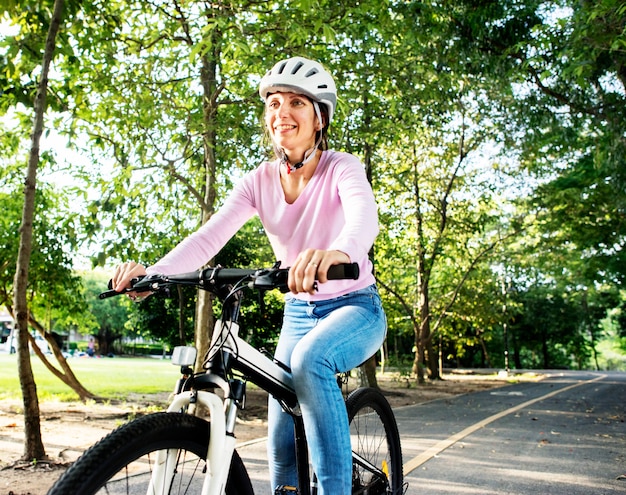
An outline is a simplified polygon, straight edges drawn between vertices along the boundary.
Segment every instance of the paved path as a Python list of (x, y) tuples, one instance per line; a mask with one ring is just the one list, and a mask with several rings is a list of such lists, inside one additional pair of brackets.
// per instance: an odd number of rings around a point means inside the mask
[[(528, 495), (626, 495), (626, 373), (552, 372), (546, 379), (535, 383), (520, 383), (492, 390), (400, 408), (395, 411), (402, 439), (405, 479), (410, 484), (406, 494), (433, 495)], [(257, 495), (271, 495), (267, 478), (265, 442), (261, 440), (238, 448), (250, 473)]]
[(626, 373), (583, 373), (567, 372), (554, 374), (538, 383), (525, 383), (397, 410), (396, 415), (401, 431), (406, 478), (409, 483), (409, 493), (429, 495), (460, 494), (502, 495), (506, 494), (607, 495), (626, 494)]

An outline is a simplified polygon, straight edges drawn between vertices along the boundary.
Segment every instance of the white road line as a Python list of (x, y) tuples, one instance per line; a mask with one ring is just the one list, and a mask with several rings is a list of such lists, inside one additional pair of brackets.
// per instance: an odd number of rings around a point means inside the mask
[(438, 442), (424, 452), (405, 463), (403, 467), (403, 471), (405, 476), (410, 473), (429, 460), (462, 439), (489, 424), (503, 417), (516, 412), (538, 402), (549, 398), (558, 394), (585, 384), (592, 383), (604, 379), (608, 375), (602, 375), (587, 381), (582, 381), (554, 391), (540, 397), (525, 402), (496, 414), (470, 426), (456, 434)]

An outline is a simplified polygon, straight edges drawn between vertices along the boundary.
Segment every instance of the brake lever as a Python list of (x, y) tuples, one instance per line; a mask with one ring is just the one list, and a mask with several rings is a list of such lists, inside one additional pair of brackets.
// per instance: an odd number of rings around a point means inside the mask
[(288, 270), (278, 268), (279, 264), (268, 270), (263, 270), (256, 273), (252, 285), (253, 288), (260, 291), (266, 291), (278, 288), (283, 294), (289, 291), (287, 284), (288, 276)]

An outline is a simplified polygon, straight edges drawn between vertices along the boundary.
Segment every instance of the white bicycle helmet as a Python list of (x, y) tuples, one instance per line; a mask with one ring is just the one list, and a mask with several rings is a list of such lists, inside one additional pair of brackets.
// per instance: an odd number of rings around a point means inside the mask
[(315, 101), (325, 105), (328, 111), (328, 124), (332, 119), (337, 103), (336, 85), (331, 75), (324, 69), (320, 63), (301, 57), (293, 57), (279, 62), (263, 76), (259, 88), (259, 93), (262, 99), (266, 100), (268, 94), (275, 92), (289, 92), (303, 94)]

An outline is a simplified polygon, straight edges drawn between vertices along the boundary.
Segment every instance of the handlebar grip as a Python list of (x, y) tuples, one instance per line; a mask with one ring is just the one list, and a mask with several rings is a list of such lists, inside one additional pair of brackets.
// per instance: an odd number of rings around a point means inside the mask
[(360, 272), (358, 263), (343, 263), (345, 264), (334, 265), (330, 266), (327, 273), (327, 278), (330, 280), (348, 279), (357, 280), (359, 277)]
[(140, 281), (145, 278), (145, 276), (141, 276), (131, 279), (131, 287), (122, 291), (123, 292), (118, 292), (113, 289), (113, 284), (112, 279), (109, 280), (107, 285), (109, 290), (101, 293), (98, 296), (99, 299), (104, 299), (120, 295), (129, 292), (135, 291), (139, 292), (143, 292), (150, 291), (149, 287), (138, 290), (133, 287)]
[(99, 299), (104, 299), (120, 295), (121, 293), (111, 289), (111, 290), (106, 291), (99, 294)]
[(109, 290), (104, 292), (100, 293), (98, 297), (100, 299), (104, 299), (120, 295), (120, 293), (114, 290), (113, 289), (113, 285), (112, 280), (111, 278), (108, 282), (107, 286)]

